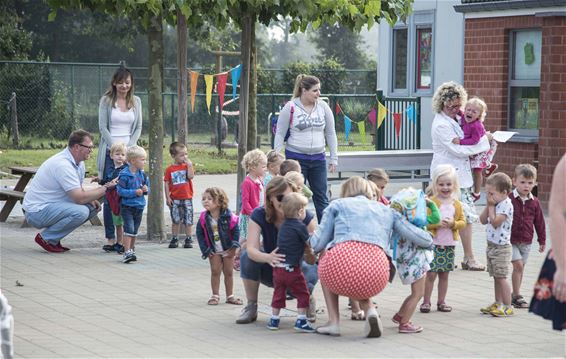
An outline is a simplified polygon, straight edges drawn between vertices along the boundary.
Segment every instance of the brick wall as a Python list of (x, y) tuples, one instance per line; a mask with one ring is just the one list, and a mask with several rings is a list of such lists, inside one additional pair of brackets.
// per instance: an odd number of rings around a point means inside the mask
[(566, 152), (566, 17), (513, 16), (492, 18), (466, 19), (465, 26), (464, 71), (464, 84), (470, 96), (480, 96), (488, 103), (488, 115), (485, 125), (488, 130), (506, 130), (508, 122), (508, 82), (509, 60), (509, 31), (514, 29), (533, 28), (542, 28), (541, 71), (539, 134), (539, 143), (533, 144), (508, 142), (500, 145), (494, 160), (500, 165), (500, 170), (511, 175), (515, 165), (522, 163), (531, 163), (538, 164), (539, 176), (538, 180), (539, 184), (538, 193), (540, 200), (547, 202), (553, 170), (561, 155)]

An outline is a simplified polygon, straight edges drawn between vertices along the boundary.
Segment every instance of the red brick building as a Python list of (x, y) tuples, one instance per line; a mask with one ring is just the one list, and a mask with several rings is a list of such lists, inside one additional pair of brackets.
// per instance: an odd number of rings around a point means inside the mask
[(488, 113), (485, 125), (488, 130), (506, 130), (520, 132), (508, 142), (499, 146), (495, 159), (505, 173), (512, 175), (514, 166), (520, 163), (533, 163), (538, 169), (538, 196), (542, 201), (547, 202), (554, 168), (560, 158), (566, 151), (566, 0), (462, 0), (462, 4), (455, 6), (456, 11), (464, 14), (465, 21), (464, 40), (464, 85), (470, 96), (478, 96), (487, 101)]

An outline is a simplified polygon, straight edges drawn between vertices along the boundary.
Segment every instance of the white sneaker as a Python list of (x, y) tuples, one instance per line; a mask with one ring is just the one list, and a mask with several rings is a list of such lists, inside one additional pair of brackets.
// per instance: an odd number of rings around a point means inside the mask
[(383, 326), (380, 318), (377, 312), (374, 308), (371, 308), (366, 315), (366, 319), (364, 327), (364, 335), (369, 338), (377, 338), (381, 336), (383, 331)]

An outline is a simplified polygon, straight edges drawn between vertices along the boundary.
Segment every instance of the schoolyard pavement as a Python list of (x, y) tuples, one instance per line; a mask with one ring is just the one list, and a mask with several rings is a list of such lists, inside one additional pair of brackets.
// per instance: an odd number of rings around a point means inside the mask
[[(234, 324), (241, 307), (224, 303), (225, 293), (221, 285), (221, 305), (206, 306), (210, 293), (209, 263), (201, 259), (199, 249), (168, 249), (166, 243), (139, 242), (137, 246), (138, 261), (128, 265), (120, 263), (121, 256), (102, 252), (103, 229), (86, 223), (62, 242), (73, 250), (59, 255), (45, 252), (33, 240), (36, 229), (19, 227), (23, 219), (16, 214), (0, 226), (1, 244), (1, 288), (13, 308), (15, 323), (14, 347), (17, 358), (75, 358), (122, 357), (126, 358), (217, 357), (452, 357), (565, 357), (565, 334), (551, 330), (551, 323), (529, 313), (526, 309), (518, 310), (513, 318), (496, 318), (480, 314), (479, 308), (491, 303), (493, 298), (493, 284), (487, 273), (456, 270), (450, 275), (447, 303), (455, 307), (452, 313), (432, 312), (428, 314), (416, 313), (412, 321), (426, 328), (419, 334), (399, 334), (390, 319), (410, 290), (397, 279), (376, 297), (384, 327), (383, 337), (375, 339), (362, 338), (363, 322), (350, 321), (345, 298), (341, 299), (342, 337), (297, 333), (293, 330), (295, 301), (287, 301), (288, 309), (278, 332), (266, 330), (272, 290), (260, 287), (260, 313), (257, 322), (245, 325)], [(523, 293), (528, 298), (544, 257), (534, 245), (524, 278)], [(232, 189), (235, 175), (225, 176), (201, 176), (195, 180), (197, 213), (201, 207), (199, 203), (200, 193), (205, 186), (216, 185)], [(474, 251), (484, 263), (485, 240), (483, 226), (474, 225)], [(322, 293), (318, 285), (315, 292), (320, 312), (316, 325), (326, 321), (325, 307)], [(244, 300), (242, 284), (235, 271), (235, 294)], [(462, 249), (457, 246), (457, 263), (461, 261)], [(234, 203), (235, 190), (228, 193)]]

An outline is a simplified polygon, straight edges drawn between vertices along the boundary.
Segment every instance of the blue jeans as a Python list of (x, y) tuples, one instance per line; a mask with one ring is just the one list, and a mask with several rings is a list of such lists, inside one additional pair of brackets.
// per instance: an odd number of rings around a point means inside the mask
[(301, 171), (309, 187), (313, 193), (313, 201), (316, 211), (318, 221), (320, 224), (324, 209), (328, 206), (329, 202), (327, 195), (327, 174), (326, 161), (312, 160), (298, 160), (301, 167)]
[(143, 208), (138, 208), (127, 206), (122, 205), (120, 213), (122, 217), (123, 221), (123, 225), (124, 235), (132, 237), (137, 237), (138, 230), (142, 220)]
[(42, 239), (55, 245), (62, 239), (85, 222), (97, 214), (96, 210), (91, 204), (82, 205), (69, 202), (49, 203), (42, 211), (34, 212), (25, 212), (26, 221), (32, 226), (36, 228), (45, 228), (41, 233)]
[[(103, 206), (103, 218), (105, 233), (105, 238), (109, 240), (115, 239), (115, 227), (113, 223), (112, 214), (110, 207), (107, 201), (104, 197)], [(110, 173), (114, 170), (114, 166), (113, 161), (110, 156), (110, 151), (107, 149), (106, 154), (104, 169), (102, 178), (105, 179), (109, 173)]]
[[(241, 252), (240, 259), (240, 278), (259, 282), (269, 287), (273, 287), (273, 269), (268, 263), (259, 263), (254, 261), (249, 258), (246, 250)], [(318, 280), (317, 265), (310, 265), (304, 262), (303, 262), (301, 266), (307, 285), (309, 291), (311, 294)]]

